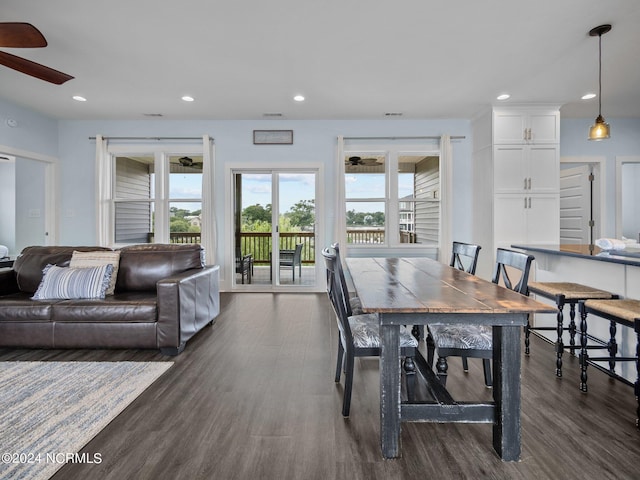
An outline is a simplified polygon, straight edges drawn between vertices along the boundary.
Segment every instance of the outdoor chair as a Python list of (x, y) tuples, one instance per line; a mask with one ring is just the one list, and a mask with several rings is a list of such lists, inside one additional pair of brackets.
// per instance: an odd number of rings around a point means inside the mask
[(301, 267), (302, 265), (301, 256), (303, 244), (296, 244), (295, 250), (290, 250), (284, 249), (279, 251), (279, 264), (280, 268), (291, 268), (292, 272), (292, 280), (295, 281), (295, 274), (296, 266), (298, 267), (299, 275), (300, 279), (302, 274)]

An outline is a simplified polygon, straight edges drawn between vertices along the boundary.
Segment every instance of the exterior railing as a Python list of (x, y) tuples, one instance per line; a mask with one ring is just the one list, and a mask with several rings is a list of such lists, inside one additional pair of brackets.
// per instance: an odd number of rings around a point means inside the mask
[[(243, 255), (252, 254), (254, 264), (271, 264), (272, 232), (240, 232), (240, 248)], [(306, 264), (315, 264), (315, 232), (281, 232), (279, 236), (279, 250), (294, 250), (297, 244), (302, 244), (302, 262)], [(347, 231), (347, 244), (382, 244), (385, 240), (385, 231), (378, 229), (355, 229)], [(170, 232), (170, 243), (200, 243), (201, 236), (200, 232)], [(415, 243), (416, 239), (415, 232), (401, 232), (401, 243)], [(153, 242), (153, 232), (148, 234), (148, 242)]]
[[(254, 264), (271, 264), (272, 240), (272, 232), (240, 232), (241, 251), (243, 255), (252, 254)], [(303, 264), (315, 264), (315, 233), (311, 232), (281, 232), (279, 235), (279, 250), (294, 250), (297, 244), (303, 244), (301, 255)]]

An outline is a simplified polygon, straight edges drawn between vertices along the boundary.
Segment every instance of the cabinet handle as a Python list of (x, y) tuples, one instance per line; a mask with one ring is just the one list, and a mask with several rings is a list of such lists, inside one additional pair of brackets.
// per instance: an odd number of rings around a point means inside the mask
[(531, 206), (531, 197), (529, 197), (528, 200), (528, 207), (530, 210)]
[(527, 199), (528, 198), (524, 197), (524, 207), (526, 210), (527, 206)]
[(532, 139), (532, 132), (530, 127), (528, 130), (528, 140), (531, 141)]
[(528, 180), (528, 189), (531, 190), (531, 177), (529, 177)]
[(525, 140), (526, 142), (527, 138), (527, 128), (525, 128), (523, 132), (523, 140)]
[(524, 188), (526, 191), (527, 187), (527, 179), (525, 176), (524, 181)]

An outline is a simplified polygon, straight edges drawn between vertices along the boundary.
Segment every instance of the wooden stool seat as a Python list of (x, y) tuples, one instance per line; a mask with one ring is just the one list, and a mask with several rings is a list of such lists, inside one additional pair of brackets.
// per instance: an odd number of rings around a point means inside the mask
[[(557, 330), (556, 353), (556, 376), (562, 377), (562, 356), (564, 351), (563, 334), (564, 331), (569, 331), (570, 335), (570, 348), (572, 355), (577, 348), (575, 341), (576, 329), (575, 317), (576, 313), (576, 304), (581, 301), (592, 299), (610, 299), (617, 298), (617, 296), (609, 292), (576, 283), (566, 282), (531, 282), (529, 285), (529, 292), (555, 301), (558, 308), (556, 327), (532, 327), (528, 324), (525, 328), (525, 354), (530, 354), (529, 339), (531, 330)], [(570, 322), (568, 327), (564, 327), (564, 318), (563, 309), (565, 304), (570, 304)]]
[(640, 320), (640, 300), (626, 299), (620, 299), (616, 300), (588, 300), (584, 301), (586, 309), (594, 313), (616, 317), (619, 323), (627, 323), (630, 327), (634, 326), (634, 322)]
[[(637, 374), (634, 386), (635, 395), (638, 402), (636, 424), (640, 429), (640, 300), (628, 299), (614, 299), (608, 300), (592, 299), (580, 302), (581, 326), (581, 352), (580, 356), (581, 376), (581, 382), (580, 387), (583, 392), (587, 392), (587, 366), (589, 362), (602, 361), (609, 361), (610, 369), (608, 373), (611, 377), (628, 382), (627, 380), (619, 376), (614, 370), (616, 361), (626, 361), (635, 362)], [(586, 319), (588, 312), (610, 320), (611, 339), (607, 347), (609, 351), (609, 357), (590, 357), (587, 352), (587, 324)], [(617, 356), (618, 350), (615, 337), (617, 323), (634, 329), (637, 341), (635, 355), (625, 357)]]
[(576, 301), (590, 299), (610, 299), (614, 296), (609, 292), (594, 288), (575, 283), (563, 282), (529, 282), (529, 288), (530, 292), (549, 298), (554, 298), (560, 295), (564, 296), (565, 301), (570, 300)]

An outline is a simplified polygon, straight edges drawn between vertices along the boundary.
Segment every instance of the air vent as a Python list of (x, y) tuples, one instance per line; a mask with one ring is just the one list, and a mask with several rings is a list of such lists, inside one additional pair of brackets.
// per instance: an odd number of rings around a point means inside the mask
[(284, 116), (282, 113), (263, 113), (263, 117), (274, 118), (280, 118)]
[(403, 113), (399, 112), (385, 112), (385, 114), (384, 115), (388, 117), (398, 117), (403, 115)]
[(144, 113), (143, 115), (147, 117), (161, 117), (164, 115), (160, 113)]

